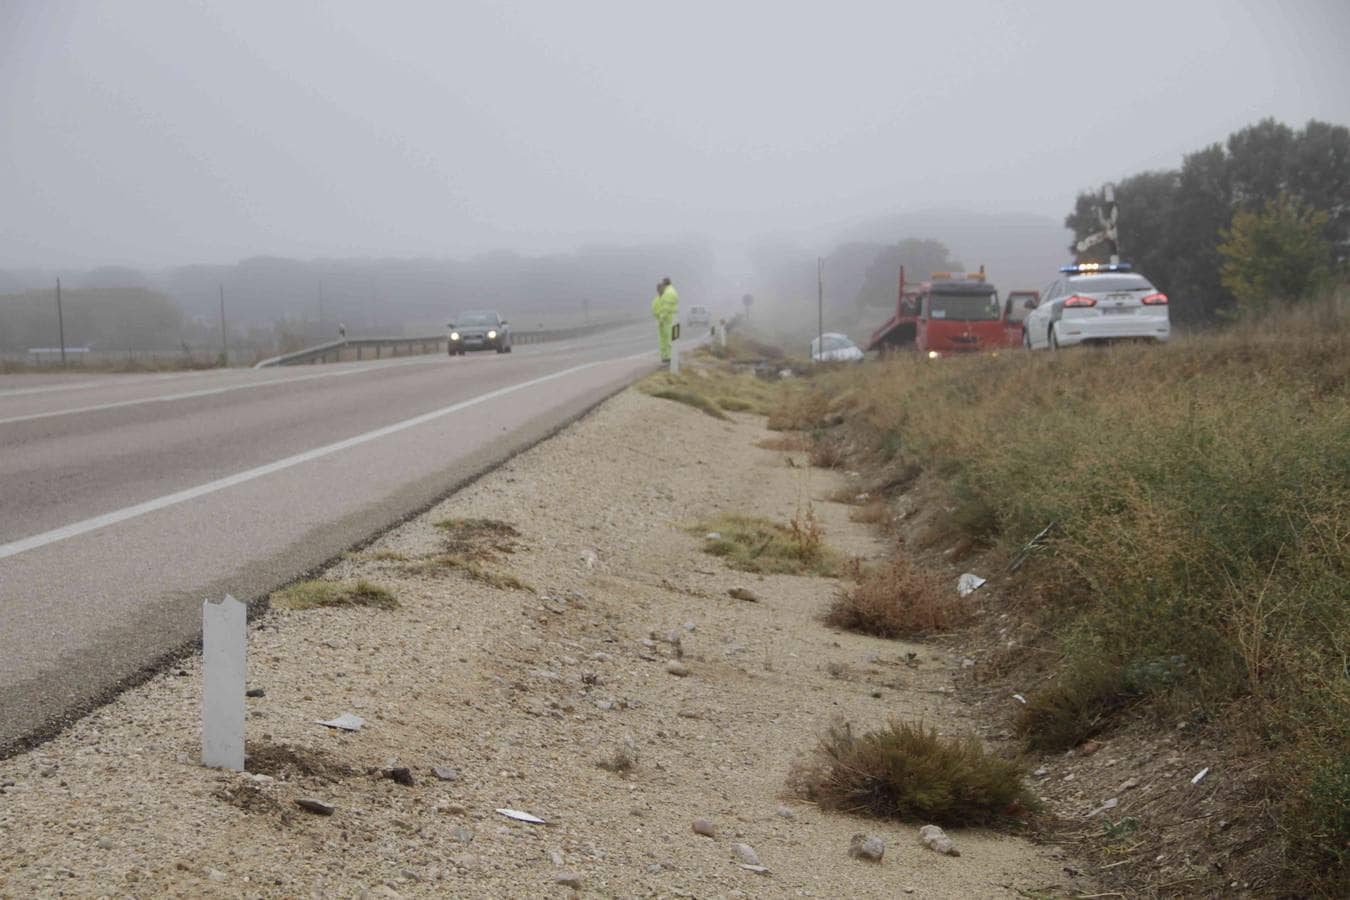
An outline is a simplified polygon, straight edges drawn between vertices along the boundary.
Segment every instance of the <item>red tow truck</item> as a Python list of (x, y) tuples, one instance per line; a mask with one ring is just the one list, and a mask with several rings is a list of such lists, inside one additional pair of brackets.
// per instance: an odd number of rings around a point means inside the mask
[(865, 349), (885, 352), (911, 347), (931, 358), (955, 354), (1022, 346), (1021, 318), (1000, 302), (996, 288), (987, 282), (984, 267), (973, 273), (934, 272), (929, 280), (915, 285), (906, 283), (904, 266), (900, 269), (896, 313), (872, 335)]

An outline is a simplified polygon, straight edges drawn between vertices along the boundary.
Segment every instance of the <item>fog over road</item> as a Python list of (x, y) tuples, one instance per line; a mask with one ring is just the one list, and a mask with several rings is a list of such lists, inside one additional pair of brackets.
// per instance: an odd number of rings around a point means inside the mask
[(337, 365), (156, 375), (0, 378), (0, 754), (23, 738), (70, 715), (199, 633), (201, 599), (228, 591), (243, 599), (260, 596), (443, 495), (451, 488), (547, 434), (656, 364), (655, 338), (646, 326), (612, 330), (586, 340), (517, 347), (512, 354), (436, 355)]

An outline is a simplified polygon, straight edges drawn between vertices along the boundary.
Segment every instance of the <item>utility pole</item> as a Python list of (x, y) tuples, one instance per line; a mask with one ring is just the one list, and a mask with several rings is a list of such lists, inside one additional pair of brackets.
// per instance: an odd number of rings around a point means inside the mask
[(324, 332), (323, 327), (324, 313), (323, 306), (324, 302), (323, 291), (323, 283), (321, 278), (318, 283), (318, 329), (320, 342), (322, 342)]
[(228, 336), (225, 311), (225, 302), (223, 290), (223, 282), (219, 286), (219, 301), (220, 317), (222, 337), (222, 367), (228, 367)]
[(823, 268), (824, 262), (823, 258), (818, 258), (818, 354), (822, 360), (824, 356), (823, 335)]
[(58, 314), (58, 322), (60, 341), (61, 363), (64, 370), (67, 364), (66, 355), (66, 351), (62, 305), (61, 282), (59, 276), (56, 281), (56, 302)]

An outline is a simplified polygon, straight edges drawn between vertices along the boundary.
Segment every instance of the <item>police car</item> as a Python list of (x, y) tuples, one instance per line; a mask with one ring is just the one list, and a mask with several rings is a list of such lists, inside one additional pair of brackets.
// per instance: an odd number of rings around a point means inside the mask
[(1135, 273), (1129, 263), (1084, 263), (1062, 267), (1060, 277), (1042, 290), (1040, 298), (1023, 322), (1023, 344), (1026, 349), (1053, 349), (1088, 343), (1103, 343), (1121, 340), (1143, 340), (1166, 342), (1170, 336), (1169, 299), (1141, 274)]

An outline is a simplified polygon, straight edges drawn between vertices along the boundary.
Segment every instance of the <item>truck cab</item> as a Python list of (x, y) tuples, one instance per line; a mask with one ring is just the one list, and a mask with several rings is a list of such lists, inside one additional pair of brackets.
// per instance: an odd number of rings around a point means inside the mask
[(911, 347), (931, 358), (1020, 345), (1020, 323), (1011, 323), (995, 287), (986, 280), (984, 268), (974, 273), (934, 272), (929, 280), (916, 286), (906, 284), (904, 270), (901, 266), (896, 314), (873, 334), (867, 349), (887, 350)]

